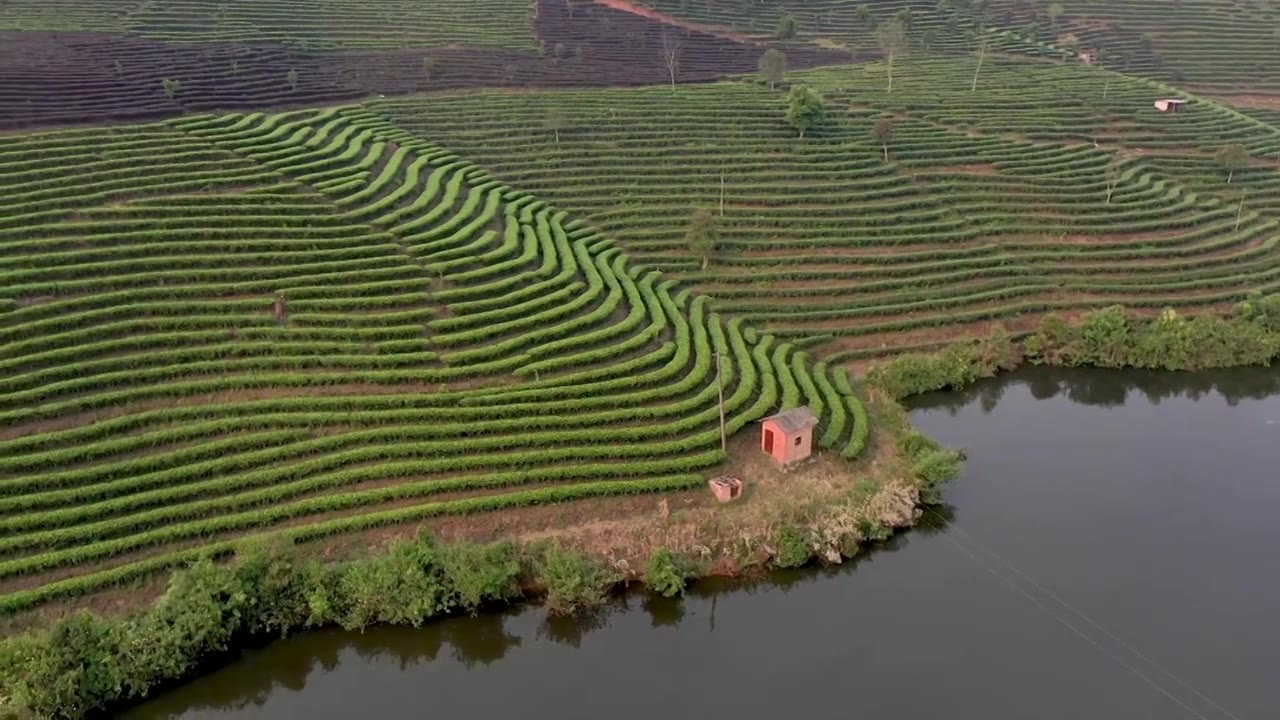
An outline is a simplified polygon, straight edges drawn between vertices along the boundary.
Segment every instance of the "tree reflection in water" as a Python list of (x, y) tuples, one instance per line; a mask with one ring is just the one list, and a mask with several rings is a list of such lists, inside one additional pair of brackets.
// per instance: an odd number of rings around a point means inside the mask
[(684, 619), (686, 614), (684, 603), (681, 598), (668, 598), (652, 593), (643, 593), (640, 605), (649, 618), (651, 627), (657, 628), (662, 627), (678, 627)]
[(593, 632), (607, 627), (611, 613), (626, 609), (626, 596), (620, 601), (609, 603), (602, 607), (588, 612), (582, 612), (572, 615), (548, 615), (538, 627), (537, 637), (574, 648), (580, 648), (584, 638)]
[(1116, 369), (1026, 367), (1008, 374), (980, 381), (963, 390), (934, 392), (908, 399), (907, 404), (911, 409), (944, 411), (953, 416), (976, 400), (984, 413), (991, 413), (1011, 386), (1025, 385), (1033, 399), (1046, 400), (1063, 393), (1074, 402), (1095, 407), (1119, 407), (1125, 403), (1130, 392), (1137, 392), (1152, 404), (1159, 404), (1162, 400), (1180, 397), (1196, 400), (1209, 395), (1218, 395), (1231, 407), (1246, 399), (1261, 400), (1280, 392), (1280, 370), (1260, 367), (1239, 368), (1191, 373)]

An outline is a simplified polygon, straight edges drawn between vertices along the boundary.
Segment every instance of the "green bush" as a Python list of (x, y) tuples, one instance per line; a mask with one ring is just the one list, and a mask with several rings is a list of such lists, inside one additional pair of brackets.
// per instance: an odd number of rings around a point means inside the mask
[(793, 525), (783, 525), (779, 531), (775, 541), (777, 546), (773, 561), (774, 566), (781, 568), (795, 568), (803, 566), (809, 562), (813, 555), (808, 539), (801, 529)]
[(916, 431), (910, 431), (899, 439), (901, 450), (912, 462), (912, 469), (920, 495), (921, 501), (927, 504), (937, 504), (941, 502), (942, 487), (959, 474), (964, 454), (957, 451), (945, 449), (932, 439)]
[(1247, 300), (1236, 305), (1229, 316), (1206, 312), (1187, 317), (1168, 306), (1153, 318), (1134, 317), (1118, 305), (1083, 315), (1079, 323), (1072, 326), (1053, 313), (1043, 318), (1037, 331), (1025, 339), (1024, 348), (1029, 361), (1050, 365), (1087, 365), (1107, 367), (1134, 367), (1171, 370), (1192, 370), (1243, 365), (1268, 364), (1280, 354), (1280, 333), (1276, 330), (1280, 312), (1280, 295), (1264, 296), (1255, 293)]
[(903, 355), (886, 364), (873, 367), (867, 376), (867, 381), (883, 390), (893, 398), (900, 399), (908, 396), (941, 389), (962, 387), (971, 383), (983, 376), (981, 356), (976, 343), (968, 342), (951, 345), (936, 353)]
[(520, 595), (517, 583), (521, 568), (512, 545), (438, 544), (426, 534), (390, 546), (385, 552), (334, 566), (303, 560), (299, 552), (281, 540), (240, 545), (232, 562), (217, 564), (207, 557), (174, 574), (166, 592), (151, 609), (130, 617), (100, 617), (85, 611), (64, 617), (48, 629), (5, 639), (0, 645), (0, 705), (50, 718), (80, 718), (128, 699), (142, 697), (159, 684), (183, 677), (209, 658), (228, 651), (248, 638), (278, 636), (303, 628), (337, 624), (352, 630), (382, 623), (416, 625), (447, 612), (476, 611), (483, 603), (511, 601)]
[(1091, 365), (1109, 367), (1118, 367), (1123, 366), (1131, 351), (1132, 338), (1129, 320), (1124, 308), (1119, 306), (1111, 306), (1100, 310), (1085, 314), (1076, 329), (1076, 351), (1073, 355), (1073, 363), (1079, 365)]
[(566, 615), (586, 611), (599, 607), (607, 598), (607, 593), (619, 578), (614, 572), (599, 562), (579, 552), (569, 549), (558, 543), (552, 543), (546, 546), (537, 564), (536, 574), (545, 587), (545, 606), (551, 614)]
[(646, 585), (656, 593), (669, 598), (683, 595), (692, 570), (684, 560), (669, 550), (661, 549), (652, 556), (647, 566), (643, 579)]
[(483, 604), (491, 602), (507, 602), (520, 598), (521, 592), (518, 582), (521, 569), (514, 545), (509, 542), (487, 545), (479, 545), (467, 543), (457, 543), (444, 546), (438, 552), (443, 574), (449, 581), (449, 590), (446, 596), (446, 604), (473, 613), (477, 612)]
[(927, 504), (937, 504), (941, 502), (943, 485), (958, 475), (960, 470), (962, 457), (959, 451), (936, 449), (924, 452), (917, 456), (913, 465), (913, 473), (917, 479), (921, 501)]

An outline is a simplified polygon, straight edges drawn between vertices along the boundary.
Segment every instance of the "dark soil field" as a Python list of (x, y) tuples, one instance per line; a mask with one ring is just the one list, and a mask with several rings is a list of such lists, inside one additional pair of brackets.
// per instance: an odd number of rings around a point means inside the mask
[[(84, 32), (12, 32), (0, 34), (0, 129), (9, 130), (51, 125), (167, 118), (191, 111), (254, 109), (339, 103), (379, 94), (391, 95), (484, 87), (595, 87), (667, 83), (672, 79), (663, 47), (675, 48), (675, 83), (704, 82), (755, 71), (764, 46), (682, 27), (600, 5), (539, 0), (533, 24), (542, 52), (463, 47), (367, 52), (311, 52), (274, 44), (202, 43), (160, 41), (129, 34)], [(787, 48), (791, 67), (802, 68), (849, 61), (846, 53), (815, 48)], [(171, 99), (162, 83), (167, 79), (179, 83)]]

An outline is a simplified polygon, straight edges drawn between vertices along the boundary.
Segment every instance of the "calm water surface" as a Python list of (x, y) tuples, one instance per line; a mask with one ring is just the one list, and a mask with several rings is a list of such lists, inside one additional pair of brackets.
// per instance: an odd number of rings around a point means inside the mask
[(133, 710), (129, 718), (532, 718), (536, 720), (684, 718), (852, 718), (1244, 720), (1280, 717), (1280, 564), (1280, 369), (1192, 375), (1026, 370), (958, 393), (934, 394), (913, 402), (913, 419), (924, 432), (969, 452), (967, 469), (930, 525), (900, 537), (887, 548), (835, 570), (780, 574), (752, 586), (705, 582), (681, 603), (632, 596), (591, 622), (547, 622), (536, 608), (442, 622), (423, 629), (309, 633), (280, 642)]

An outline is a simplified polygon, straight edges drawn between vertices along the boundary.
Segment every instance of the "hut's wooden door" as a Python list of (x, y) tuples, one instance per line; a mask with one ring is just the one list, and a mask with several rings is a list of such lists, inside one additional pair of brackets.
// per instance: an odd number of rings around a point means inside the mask
[(765, 429), (763, 443), (764, 452), (772, 455), (774, 447), (774, 432), (770, 429)]

